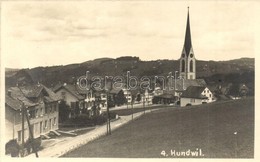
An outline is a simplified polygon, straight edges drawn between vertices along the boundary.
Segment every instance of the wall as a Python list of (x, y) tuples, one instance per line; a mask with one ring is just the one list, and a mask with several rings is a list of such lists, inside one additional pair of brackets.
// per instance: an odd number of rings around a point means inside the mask
[[(55, 102), (52, 104), (57, 106), (57, 107), (56, 111), (50, 111), (41, 115), (38, 114), (38, 116), (29, 120), (32, 126), (34, 138), (40, 137), (41, 134), (45, 134), (49, 133), (49, 131), (58, 129), (58, 113), (59, 115), (58, 108), (58, 102)], [(16, 111), (8, 106), (6, 106), (6, 117), (5, 115), (6, 123), (6, 128), (5, 139), (7, 143), (10, 139), (18, 139), (18, 132), (21, 132), (22, 128), (22, 123), (21, 119), (20, 110)], [(25, 142), (27, 138), (28, 140), (29, 134), (28, 124), (26, 118), (26, 116), (24, 119), (24, 124), (25, 132), (24, 131), (25, 138)], [(46, 129), (44, 126), (46, 120), (47, 121), (47, 125)], [(40, 130), (40, 124), (42, 121), (42, 127)], [(42, 106), (46, 106), (43, 103)], [(22, 141), (18, 141), (19, 144)], [(55, 119), (55, 124), (54, 122)]]
[(196, 105), (202, 104), (203, 99), (202, 101), (202, 99), (198, 99), (186, 98), (181, 98), (180, 101), (180, 106), (183, 107), (181, 106), (186, 106), (187, 104)]

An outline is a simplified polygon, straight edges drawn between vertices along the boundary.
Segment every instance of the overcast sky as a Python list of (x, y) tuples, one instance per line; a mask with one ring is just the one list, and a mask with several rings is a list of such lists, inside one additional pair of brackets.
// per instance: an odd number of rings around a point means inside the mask
[(259, 19), (256, 16), (256, 1), (231, 1), (227, 2), (221, 1), (202, 2), (174, 1), (103, 1), (96, 2), (92, 1), (87, 1), (83, 2), (79, 1), (39, 2), (14, 1), (12, 2), (2, 2), (1, 25), (1, 48), (5, 67), (16, 68), (28, 68), (39, 66), (66, 65), (72, 63), (80, 63), (85, 61), (103, 57), (107, 57), (114, 58), (122, 56), (137, 56), (144, 60), (169, 59), (179, 59), (183, 47), (186, 23), (187, 19), (187, 6), (190, 6), (190, 18), (192, 41), (196, 59), (201, 60), (226, 60), (244, 57), (254, 57), (255, 35), (255, 22)]

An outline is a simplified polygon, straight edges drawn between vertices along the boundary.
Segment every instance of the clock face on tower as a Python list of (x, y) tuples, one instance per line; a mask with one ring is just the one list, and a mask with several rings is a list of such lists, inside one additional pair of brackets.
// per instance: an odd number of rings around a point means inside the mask
[(190, 54), (190, 57), (193, 58), (193, 54)]
[(182, 54), (183, 59), (185, 56), (185, 54)]

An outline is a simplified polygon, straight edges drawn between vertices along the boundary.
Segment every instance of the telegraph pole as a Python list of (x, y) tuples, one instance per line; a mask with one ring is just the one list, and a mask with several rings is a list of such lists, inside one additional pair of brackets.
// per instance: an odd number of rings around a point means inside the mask
[(144, 115), (145, 113), (145, 96), (144, 94), (143, 106), (144, 110)]
[(111, 131), (110, 118), (109, 108), (108, 103), (108, 91), (107, 93), (107, 135), (111, 135)]
[(132, 122), (133, 120), (133, 106), (135, 99), (136, 98), (132, 96), (131, 106), (132, 110)]
[(21, 112), (22, 110), (22, 149), (21, 156), (24, 157), (24, 113), (25, 115), (24, 110), (24, 103), (22, 103)]
[(27, 120), (29, 130), (31, 141), (32, 139), (32, 143), (33, 153), (34, 151), (37, 158), (38, 158), (38, 154), (37, 150), (34, 145), (35, 141), (34, 140), (33, 132), (32, 132), (30, 123), (27, 112), (25, 115)]
[(30, 137), (32, 141), (32, 145), (33, 151), (34, 151), (37, 158), (38, 158), (38, 153), (35, 147), (34, 146), (34, 140), (33, 133), (31, 129), (30, 121), (29, 120), (28, 115), (29, 114), (25, 113), (25, 106), (24, 104), (20, 99), (16, 98), (21, 102), (22, 102), (22, 109), (21, 107), (22, 111), (22, 155), (20, 156), (24, 157), (24, 115), (26, 118), (27, 122), (30, 135)]

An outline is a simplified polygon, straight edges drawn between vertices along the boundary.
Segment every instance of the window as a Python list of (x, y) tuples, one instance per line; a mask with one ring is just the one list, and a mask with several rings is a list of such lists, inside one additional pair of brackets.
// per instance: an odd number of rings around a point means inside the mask
[(54, 110), (54, 105), (52, 103), (50, 107), (50, 112), (52, 113)]
[(35, 110), (29, 110), (29, 114), (27, 115), (29, 115), (29, 119), (35, 118), (36, 117), (35, 112)]
[(207, 90), (207, 93), (209, 93), (209, 90)]
[(21, 137), (22, 131), (18, 131), (18, 139), (16, 140), (21, 141)]
[(43, 114), (43, 108), (41, 108), (40, 111), (40, 116), (43, 116), (44, 112)]
[(66, 100), (66, 92), (61, 92), (61, 96), (63, 100)]
[(195, 99), (190, 99), (191, 104), (192, 103), (195, 103)]
[(38, 109), (35, 109), (35, 114), (37, 118), (39, 114), (38, 113)]
[(182, 69), (181, 67), (181, 72), (185, 72), (185, 62), (186, 61), (182, 60), (181, 65)]
[(190, 63), (190, 72), (193, 72), (193, 60), (191, 60)]
[(44, 127), (47, 128), (47, 122), (49, 121), (45, 120)]
[(49, 105), (47, 103), (45, 106), (45, 114), (49, 113), (48, 112), (48, 109)]
[(54, 104), (54, 111), (57, 111), (58, 104)]
[(213, 95), (209, 94), (210, 97), (213, 97), (211, 96)]
[(56, 125), (56, 117), (54, 117), (53, 121), (53, 125)]

